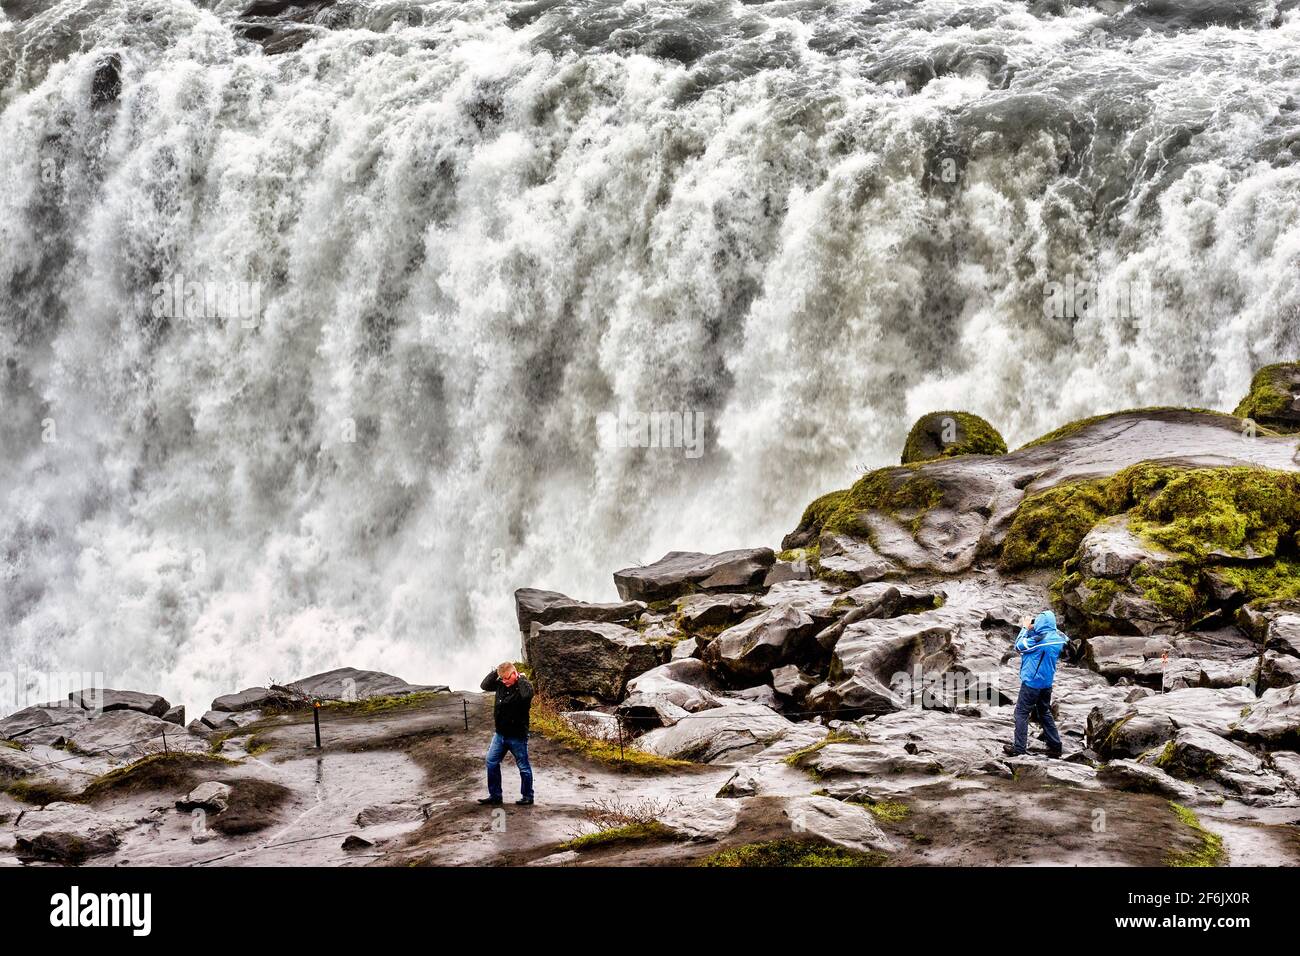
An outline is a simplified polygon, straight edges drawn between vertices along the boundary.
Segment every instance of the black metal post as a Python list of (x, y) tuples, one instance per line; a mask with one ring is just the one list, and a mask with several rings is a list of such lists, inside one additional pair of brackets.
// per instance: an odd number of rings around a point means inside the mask
[(315, 735), (315, 745), (317, 749), (321, 749), (320, 722), (319, 714), (320, 712), (320, 702), (318, 700), (313, 702), (313, 711)]
[(161, 732), (164, 749), (165, 754), (169, 753), (166, 737), (165, 727)]
[(619, 737), (620, 757), (620, 761), (624, 761), (623, 721), (621, 715), (616, 715), (616, 719), (618, 727)]
[(464, 716), (465, 730), (468, 731), (469, 729), (468, 712), (468, 708), (466, 699), (462, 696), (462, 701), (464, 712)]

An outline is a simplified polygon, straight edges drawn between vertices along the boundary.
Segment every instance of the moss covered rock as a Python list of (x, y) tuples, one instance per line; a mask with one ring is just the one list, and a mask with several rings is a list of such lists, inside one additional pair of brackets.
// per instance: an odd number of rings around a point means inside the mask
[(947, 410), (933, 412), (919, 418), (910, 431), (903, 450), (901, 461), (904, 465), (960, 455), (973, 454), (1003, 455), (1007, 453), (1007, 446), (1001, 435), (985, 420), (969, 412)]
[(1057, 562), (1077, 533), (1096, 514), (1096, 522), (1079, 541), (1074, 556), (1064, 562), (1056, 593), (1094, 629), (1146, 634), (1180, 628), (1225, 605), (1283, 600), (1300, 597), (1300, 474), (1246, 467), (1182, 469), (1145, 463), (1125, 470), (1107, 480), (1076, 487), (1069, 493), (1062, 487), (1027, 500), (1013, 519), (1003, 550), (1003, 566), (1014, 568)]
[(1249, 418), (1273, 430), (1288, 433), (1300, 432), (1300, 363), (1281, 363), (1262, 368), (1255, 374), (1248, 394), (1236, 408), (1235, 413), (1238, 417)]

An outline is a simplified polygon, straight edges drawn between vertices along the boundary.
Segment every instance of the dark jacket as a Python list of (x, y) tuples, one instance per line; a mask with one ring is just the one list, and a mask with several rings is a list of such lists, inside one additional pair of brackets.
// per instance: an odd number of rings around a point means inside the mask
[(481, 683), (481, 690), (486, 691), (495, 691), (494, 718), (496, 732), (503, 737), (510, 739), (526, 738), (529, 730), (529, 713), (534, 692), (532, 685), (521, 673), (513, 687), (505, 687), (494, 669)]

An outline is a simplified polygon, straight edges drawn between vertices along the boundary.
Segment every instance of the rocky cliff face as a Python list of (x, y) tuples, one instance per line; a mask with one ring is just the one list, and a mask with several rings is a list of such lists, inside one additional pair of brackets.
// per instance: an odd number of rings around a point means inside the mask
[[(919, 421), (902, 466), (878, 470), (811, 503), (778, 554), (761, 547), (715, 555), (675, 552), (652, 564), (614, 572), (622, 604), (617, 625), (557, 594), (569, 611), (565, 625), (543, 624), (521, 590), (518, 601), (523, 643), (543, 694), (616, 715), (635, 747), (659, 756), (737, 767), (726, 796), (790, 795), (778, 765), (804, 767), (835, 797), (867, 803), (969, 781), (975, 786), (1028, 773), (1072, 788), (1160, 794), (1226, 818), (1251, 817), (1268, 807), (1300, 820), (1300, 712), (1294, 693), (1300, 673), (1300, 459), (1289, 404), (1265, 393), (1300, 380), (1293, 365), (1264, 370), (1246, 403), (1269, 412), (1261, 423), (1215, 412), (1164, 408), (1121, 412), (1074, 423), (1010, 453), (996, 453), (1001, 440), (986, 422), (964, 413), (934, 413)], [(1054, 705), (1067, 750), (1064, 762), (1004, 756), (1018, 684), (1015, 621), (1051, 606), (1073, 639), (1058, 677)]]
[[(1013, 452), (996, 453), (1001, 438), (973, 415), (949, 428), (942, 411), (924, 418), (904, 465), (872, 472), (812, 502), (779, 551), (759, 545), (715, 554), (681, 551), (613, 575), (618, 602), (592, 603), (534, 587), (515, 592), (522, 649), (540, 695), (533, 715), (539, 806), (486, 828), (478, 805), (490, 699), (347, 668), (284, 685), (222, 695), (194, 722), (159, 696), (125, 691), (81, 692), (0, 720), (0, 851), (22, 860), (200, 862), (670, 863), (698, 859), (750, 862), (801, 860), (912, 863), (1300, 863), (1300, 434), (1262, 391), (1291, 373), (1270, 368), (1251, 394), (1272, 412), (1268, 427), (1232, 415), (1172, 408), (1123, 412), (1071, 424)], [(1030, 756), (1005, 756), (1018, 684), (1017, 620), (1051, 606), (1072, 638), (1052, 698), (1067, 753), (1053, 761), (1032, 738)], [(313, 748), (313, 702), (324, 702), (325, 747)]]

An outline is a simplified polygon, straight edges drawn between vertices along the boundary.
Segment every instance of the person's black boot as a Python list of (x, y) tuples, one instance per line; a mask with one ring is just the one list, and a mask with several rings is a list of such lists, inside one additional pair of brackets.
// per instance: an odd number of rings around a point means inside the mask
[(1016, 750), (1013, 745), (1008, 744), (1003, 746), (1003, 753), (1008, 756), (1026, 756), (1028, 752)]
[(519, 800), (515, 801), (517, 805), (524, 806), (534, 806), (534, 799), (530, 797), (521, 797)]
[(503, 802), (502, 798), (498, 797), (489, 797), (485, 798), (482, 798), (477, 801), (480, 805), (501, 805)]
[(1063, 756), (1063, 749), (1054, 750), (1050, 749), (1046, 752), (1049, 759), (1061, 759)]

